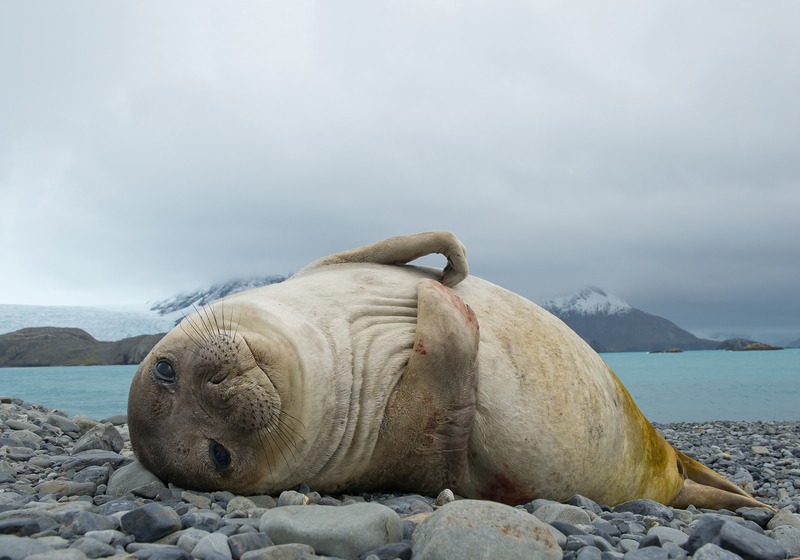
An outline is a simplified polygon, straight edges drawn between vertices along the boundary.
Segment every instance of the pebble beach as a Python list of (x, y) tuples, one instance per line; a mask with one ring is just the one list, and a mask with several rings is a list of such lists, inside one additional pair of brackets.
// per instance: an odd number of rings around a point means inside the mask
[(276, 496), (237, 496), (227, 492), (204, 493), (167, 486), (137, 465), (130, 447), (125, 417), (95, 421), (8, 397), (0, 397), (0, 559), (22, 560), (106, 558), (123, 559), (311, 559), (315, 558), (376, 559), (514, 558), (563, 560), (661, 560), (694, 558), (699, 560), (776, 559), (800, 557), (800, 422), (718, 422), (655, 424), (656, 428), (678, 449), (716, 470), (773, 508), (744, 508), (734, 511), (675, 509), (647, 500), (634, 500), (612, 508), (577, 495), (565, 504), (540, 499), (513, 507), (488, 501), (462, 499), (446, 489), (438, 496), (399, 494), (323, 495), (304, 485)]

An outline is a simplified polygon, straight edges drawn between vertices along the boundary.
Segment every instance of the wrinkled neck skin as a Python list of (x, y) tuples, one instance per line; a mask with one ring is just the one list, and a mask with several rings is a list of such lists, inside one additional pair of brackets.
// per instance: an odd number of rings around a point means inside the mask
[[(334, 491), (349, 488), (368, 470), (377, 441), (388, 398), (403, 372), (411, 351), (416, 323), (416, 297), (413, 291), (406, 298), (373, 296), (356, 305), (331, 306), (328, 298), (326, 305), (314, 305), (313, 299), (337, 297), (323, 287), (313, 295), (300, 289), (295, 299), (290, 290), (284, 290), (279, 300), (267, 297), (259, 298), (230, 296), (223, 305), (233, 307), (233, 322), (239, 324), (239, 333), (257, 345), (257, 333), (266, 321), (292, 345), (298, 366), (289, 379), (272, 379), (281, 399), (281, 412), (296, 420), (289, 435), (293, 440), (284, 453), (289, 468), (271, 468), (250, 489), (265, 492), (277, 492), (304, 482), (321, 491)], [(257, 437), (250, 443), (255, 446), (263, 445)]]

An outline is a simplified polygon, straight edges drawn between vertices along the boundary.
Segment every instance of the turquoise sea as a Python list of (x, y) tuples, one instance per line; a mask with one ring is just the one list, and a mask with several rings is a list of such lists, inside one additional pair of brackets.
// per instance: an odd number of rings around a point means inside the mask
[[(751, 352), (697, 351), (675, 354), (609, 353), (601, 355), (626, 386), (639, 406), (651, 421), (662, 422), (721, 420), (800, 420), (800, 349), (787, 349), (779, 351)], [(62, 410), (71, 415), (86, 415), (99, 419), (126, 412), (128, 387), (137, 366), (92, 366), (81, 367), (0, 368), (0, 396), (10, 396)]]

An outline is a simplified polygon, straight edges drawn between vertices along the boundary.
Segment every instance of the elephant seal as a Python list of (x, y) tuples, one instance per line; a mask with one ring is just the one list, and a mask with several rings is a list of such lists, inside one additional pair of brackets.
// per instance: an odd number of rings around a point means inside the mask
[[(165, 336), (139, 366), (130, 386), (128, 413), (131, 440), (138, 460), (160, 478), (186, 488), (274, 494), (304, 482), (319, 492), (395, 490), (432, 494), (448, 487), (459, 495), (519, 505), (538, 497), (564, 501), (578, 493), (609, 506), (641, 497), (678, 507), (734, 508), (763, 505), (729, 481), (670, 446), (641, 413), (624, 387), (599, 356), (560, 320), (524, 298), (469, 274), (465, 249), (451, 232), (432, 232), (394, 238), (318, 260), (284, 282), (236, 294), (198, 310)], [(441, 253), (448, 259), (444, 272), (405, 264), (430, 253)]]

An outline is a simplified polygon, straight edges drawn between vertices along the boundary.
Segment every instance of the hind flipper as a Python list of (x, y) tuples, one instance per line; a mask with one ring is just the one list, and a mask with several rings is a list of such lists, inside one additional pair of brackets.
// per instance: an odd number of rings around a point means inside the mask
[(682, 488), (669, 504), (672, 508), (685, 509), (689, 504), (699, 508), (718, 509), (727, 509), (733, 511), (741, 507), (762, 507), (773, 509), (769, 506), (757, 500), (738, 486), (697, 461), (676, 450), (679, 466), (685, 479)]

